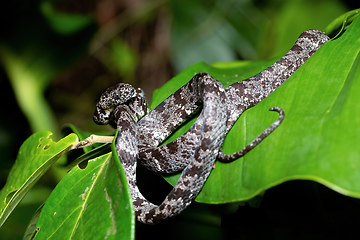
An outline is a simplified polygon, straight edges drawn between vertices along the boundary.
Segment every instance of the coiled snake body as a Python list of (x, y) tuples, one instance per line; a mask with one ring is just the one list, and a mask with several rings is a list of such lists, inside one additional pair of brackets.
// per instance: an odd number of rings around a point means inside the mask
[[(101, 97), (97, 105), (94, 117), (94, 121), (99, 124), (111, 123), (118, 128), (116, 143), (117, 153), (125, 171), (130, 189), (137, 219), (144, 223), (155, 224), (169, 217), (173, 217), (183, 211), (199, 193), (211, 171), (216, 158), (227, 162), (237, 159), (253, 148), (275, 129), (283, 119), (284, 113), (280, 108), (270, 108), (281, 113), (279, 119), (275, 122), (258, 137), (242, 150), (230, 155), (223, 154), (221, 149), (224, 138), (242, 112), (258, 103), (264, 99), (287, 79), (325, 42), (330, 39), (322, 32), (317, 30), (308, 30), (301, 34), (292, 48), (284, 57), (260, 73), (248, 79), (233, 84), (225, 89), (221, 83), (206, 73), (198, 73), (186, 84), (170, 96), (149, 113), (144, 95), (141, 89), (136, 89), (130, 85), (121, 83), (106, 90)], [(183, 170), (177, 183), (161, 204), (157, 206), (148, 201), (140, 192), (136, 184), (136, 169), (137, 161), (153, 171), (163, 173), (169, 173)], [(172, 142), (161, 146), (158, 145), (171, 134), (174, 130), (178, 126), (201, 107), (202, 101), (202, 110), (194, 125), (184, 134)]]

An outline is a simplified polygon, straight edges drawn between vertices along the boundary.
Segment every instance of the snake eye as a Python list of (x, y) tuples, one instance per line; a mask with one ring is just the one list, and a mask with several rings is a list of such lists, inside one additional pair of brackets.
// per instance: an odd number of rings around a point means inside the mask
[(136, 91), (137, 90), (133, 89), (131, 91), (131, 97), (135, 97), (136, 95)]

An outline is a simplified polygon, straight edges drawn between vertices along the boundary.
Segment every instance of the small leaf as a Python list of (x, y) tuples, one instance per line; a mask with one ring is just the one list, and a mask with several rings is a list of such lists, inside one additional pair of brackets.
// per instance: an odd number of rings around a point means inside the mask
[(1, 211), (0, 226), (2, 225), (13, 210), (29, 190), (50, 167), (61, 156), (63, 152), (75, 142), (77, 141), (77, 137), (75, 134), (71, 134), (55, 143), (51, 137), (52, 133), (48, 131), (40, 131), (30, 136), (23, 144), (20, 148), (16, 161), (10, 172), (5, 186), (0, 192), (0, 207)]
[(74, 14), (68, 13), (64, 13), (60, 12), (55, 9), (50, 1), (45, 0), (40, 4), (40, 9), (42, 13), (47, 19), (49, 23), (56, 32), (60, 34), (67, 35), (73, 34), (79, 31), (93, 23), (95, 19), (89, 15)]
[(112, 154), (109, 153), (95, 159), (89, 160), (87, 167), (83, 169), (75, 167), (68, 173), (56, 187), (48, 199), (43, 208), (37, 224), (38, 231), (36, 235), (35, 239), (122, 239), (133, 239), (135, 222), (131, 199), (125, 176), (121, 168), (118, 168), (117, 160), (112, 158)]

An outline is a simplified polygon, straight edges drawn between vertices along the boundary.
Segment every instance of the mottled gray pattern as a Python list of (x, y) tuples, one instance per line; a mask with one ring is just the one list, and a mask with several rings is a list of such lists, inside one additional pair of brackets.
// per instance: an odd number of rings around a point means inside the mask
[[(116, 141), (116, 149), (125, 171), (130, 188), (137, 218), (141, 222), (153, 224), (169, 217), (173, 217), (185, 209), (198, 194), (210, 173), (216, 158), (223, 161), (232, 161), (242, 156), (252, 149), (275, 129), (280, 124), (284, 117), (284, 112), (278, 107), (269, 109), (280, 112), (280, 118), (248, 145), (236, 153), (227, 156), (220, 151), (225, 136), (243, 111), (255, 105), (264, 99), (287, 79), (325, 42), (329, 40), (323, 32), (316, 30), (307, 30), (300, 36), (290, 51), (281, 59), (260, 73), (248, 79), (233, 84), (225, 89), (219, 82), (206, 73), (200, 73), (196, 75), (185, 85), (165, 100), (153, 110), (148, 113), (146, 102), (142, 91), (125, 84), (119, 84), (105, 91), (97, 105), (94, 120), (100, 124), (110, 123), (118, 127), (118, 135)], [(153, 171), (167, 173), (183, 170), (181, 176), (171, 192), (159, 206), (152, 204), (143, 197), (136, 185), (136, 167), (137, 161)], [(160, 143), (165, 139), (183, 122), (193, 113), (202, 109), (196, 122), (186, 133), (172, 142), (159, 147)]]

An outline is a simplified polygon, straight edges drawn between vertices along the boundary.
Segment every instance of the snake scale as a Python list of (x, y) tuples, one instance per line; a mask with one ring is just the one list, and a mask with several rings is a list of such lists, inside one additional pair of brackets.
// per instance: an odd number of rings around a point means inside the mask
[[(115, 144), (118, 155), (124, 169), (130, 189), (136, 216), (138, 221), (149, 224), (155, 224), (167, 218), (175, 216), (185, 209), (199, 193), (211, 171), (216, 159), (229, 162), (241, 157), (253, 148), (275, 129), (280, 124), (284, 117), (284, 112), (278, 107), (269, 109), (280, 112), (279, 119), (248, 145), (236, 153), (226, 156), (221, 150), (224, 138), (235, 122), (244, 111), (260, 102), (278, 87), (287, 79), (325, 42), (329, 40), (325, 33), (318, 30), (307, 30), (301, 34), (292, 48), (286, 55), (265, 70), (250, 78), (235, 83), (226, 88), (218, 81), (206, 73), (198, 73), (186, 84), (149, 112), (143, 91), (128, 84), (121, 83), (106, 90), (97, 104), (93, 120), (98, 124), (111, 124), (119, 129)], [(161, 173), (170, 173), (182, 170), (182, 174), (174, 187), (161, 204), (157, 206), (148, 201), (140, 192), (136, 184), (136, 167), (138, 161), (150, 170)], [(159, 146), (178, 126), (196, 112), (201, 111), (196, 121), (188, 131), (175, 140), (167, 144)]]

